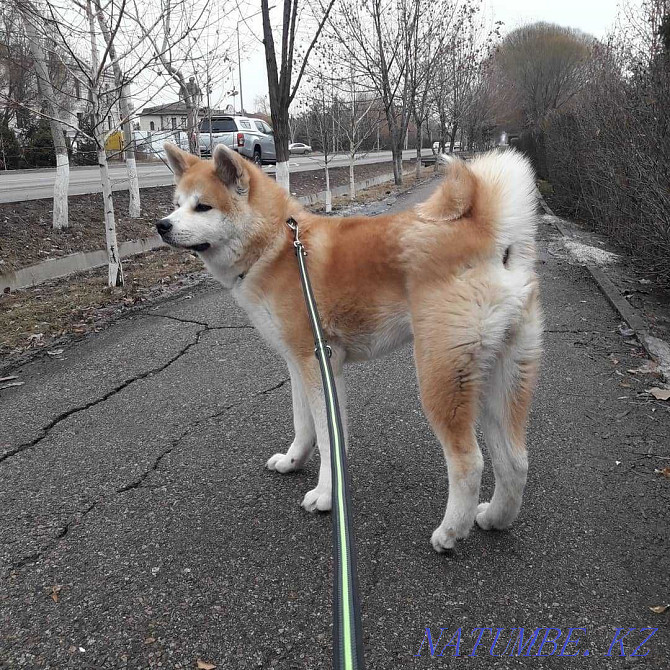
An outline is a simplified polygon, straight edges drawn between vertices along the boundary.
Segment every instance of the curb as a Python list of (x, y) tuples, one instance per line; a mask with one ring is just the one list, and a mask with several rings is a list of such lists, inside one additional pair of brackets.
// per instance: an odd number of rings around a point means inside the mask
[[(586, 263), (585, 265), (599, 289), (605, 296), (612, 306), (635, 333), (638, 339), (651, 359), (656, 362), (665, 382), (670, 382), (670, 344), (652, 335), (649, 331), (646, 322), (639, 311), (629, 303), (612, 282), (598, 266)], [(560, 232), (562, 236), (567, 238), (574, 237), (565, 228), (538, 191), (538, 200), (545, 213), (553, 217), (552, 225)]]

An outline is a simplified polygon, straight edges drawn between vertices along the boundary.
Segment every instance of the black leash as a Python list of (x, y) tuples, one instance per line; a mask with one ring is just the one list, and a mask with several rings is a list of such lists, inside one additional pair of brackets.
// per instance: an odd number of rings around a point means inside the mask
[(299, 267), (301, 281), (315, 343), (315, 353), (319, 362), (326, 404), (329, 430), (332, 479), (332, 520), (335, 575), (333, 589), (333, 670), (364, 670), (362, 635), (351, 499), (344, 434), (330, 358), (332, 353), (323, 336), (320, 320), (305, 263), (307, 252), (299, 238), (298, 224), (291, 216), (286, 222), (294, 236), (294, 245)]

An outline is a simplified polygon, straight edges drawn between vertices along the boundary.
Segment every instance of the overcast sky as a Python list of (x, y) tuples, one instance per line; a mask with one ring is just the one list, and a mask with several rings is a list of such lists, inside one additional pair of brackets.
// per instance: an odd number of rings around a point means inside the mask
[[(600, 38), (604, 37), (613, 26), (619, 4), (618, 0), (483, 0), (491, 21), (499, 20), (505, 22), (504, 30), (508, 31), (525, 24), (540, 21), (552, 22), (563, 26), (576, 28)], [(245, 26), (240, 24), (241, 40), (247, 55), (242, 57), (242, 81), (245, 110), (253, 112), (253, 102), (258, 95), (267, 95), (267, 79), (263, 47), (259, 40), (254, 38)], [(258, 38), (262, 35), (262, 27), (259, 16), (248, 21), (249, 26)], [(235, 101), (235, 108), (239, 110), (239, 96)], [(228, 98), (224, 104), (233, 103), (232, 98)], [(279, 17), (275, 9), (274, 16)]]

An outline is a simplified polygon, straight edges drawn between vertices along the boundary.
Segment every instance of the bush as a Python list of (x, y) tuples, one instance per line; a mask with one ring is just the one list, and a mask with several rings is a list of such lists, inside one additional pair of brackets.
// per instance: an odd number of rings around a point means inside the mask
[(586, 87), (568, 110), (552, 113), (544, 124), (544, 160), (547, 178), (554, 188), (554, 201), (560, 209), (578, 217), (609, 236), (640, 261), (644, 270), (656, 274), (659, 280), (670, 283), (670, 53), (661, 51), (632, 56), (629, 48), (623, 45), (602, 47), (595, 51)]
[(28, 128), (25, 133), (24, 138), (24, 155), (25, 167), (31, 168), (44, 167), (54, 167), (56, 164), (55, 154), (49, 122), (42, 119)]
[(0, 169), (16, 169), (19, 165), (21, 158), (21, 152), (19, 143), (13, 131), (5, 124), (0, 124)]

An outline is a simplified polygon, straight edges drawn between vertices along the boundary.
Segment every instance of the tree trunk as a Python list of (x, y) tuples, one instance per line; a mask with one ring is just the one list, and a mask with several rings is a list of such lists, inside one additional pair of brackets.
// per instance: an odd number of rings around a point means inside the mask
[(450, 134), (450, 138), (449, 151), (450, 154), (453, 153), (454, 146), (455, 142), (456, 133), (458, 128), (458, 124), (456, 121), (452, 126), (452, 130)]
[(100, 170), (103, 193), (104, 214), (105, 226), (106, 243), (108, 255), (108, 286), (120, 286), (124, 285), (124, 279), (122, 265), (117, 242), (113, 201), (112, 194), (111, 181), (109, 175), (106, 153), (104, 147), (98, 149), (98, 161)]
[(49, 120), (56, 159), (56, 176), (54, 185), (53, 206), (53, 228), (58, 230), (69, 226), (68, 212), (69, 166), (67, 146), (63, 129), (54, 104), (55, 97), (48, 70), (45, 55), (36, 29), (29, 19), (23, 13), (23, 21), (32, 56), (37, 77), (38, 90), (45, 113)]
[(325, 164), (326, 194), (326, 198), (325, 207), (326, 214), (332, 212), (332, 196), (330, 188), (329, 169), (327, 161)]
[(423, 138), (422, 133), (422, 123), (418, 122), (417, 125), (417, 131), (416, 154), (416, 161), (415, 172), (417, 181), (420, 177), (421, 171), (421, 164), (422, 142)]
[(288, 148), (290, 135), (290, 131), (288, 121), (288, 113), (284, 114), (284, 111), (273, 108), (272, 115), (276, 155), (276, 181), (286, 190), (290, 192), (289, 159), (290, 156)]
[(356, 195), (355, 174), (354, 172), (355, 154), (353, 143), (350, 148), (349, 175), (349, 196), (351, 200), (355, 199)]
[(105, 23), (100, 4), (100, 0), (95, 0), (95, 6), (98, 23), (103, 34), (105, 42), (109, 49), (109, 55), (113, 69), (115, 84), (119, 92), (119, 107), (121, 112), (124, 143), (124, 154), (129, 184), (129, 218), (140, 218), (140, 197), (139, 184), (131, 125), (131, 106), (127, 87), (124, 83), (123, 73), (119, 64), (110, 31)]
[(93, 112), (93, 127), (97, 148), (98, 164), (100, 170), (103, 200), (106, 242), (108, 255), (108, 286), (122, 286), (124, 281), (122, 265), (117, 242), (112, 190), (105, 148), (105, 139), (100, 110), (99, 83), (97, 74), (98, 68), (98, 54), (96, 42), (94, 17), (91, 7), (91, 2), (88, 0), (87, 5), (91, 45), (91, 79), (90, 95)]

